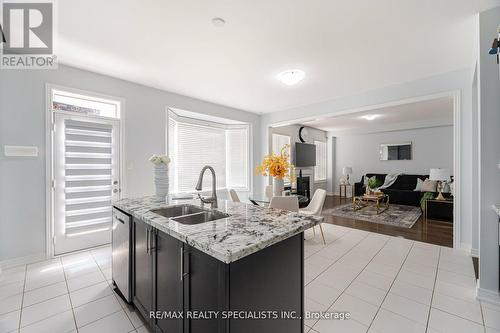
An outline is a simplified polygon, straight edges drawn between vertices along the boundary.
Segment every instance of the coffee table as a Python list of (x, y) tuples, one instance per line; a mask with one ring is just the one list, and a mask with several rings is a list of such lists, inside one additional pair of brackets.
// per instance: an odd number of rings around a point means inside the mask
[(389, 197), (387, 194), (373, 195), (367, 195), (365, 194), (361, 196), (356, 196), (353, 201), (353, 210), (356, 211), (362, 209), (366, 207), (371, 206), (376, 208), (376, 213), (377, 215), (383, 212), (389, 208)]

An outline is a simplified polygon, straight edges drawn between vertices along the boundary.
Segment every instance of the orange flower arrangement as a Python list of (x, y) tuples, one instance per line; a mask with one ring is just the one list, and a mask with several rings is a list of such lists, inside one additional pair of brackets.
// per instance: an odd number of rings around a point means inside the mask
[(266, 176), (270, 175), (271, 176), (280, 179), (284, 179), (286, 176), (291, 182), (295, 182), (296, 175), (295, 174), (295, 169), (294, 165), (290, 164), (289, 159), (290, 156), (289, 151), (290, 147), (288, 144), (283, 146), (281, 150), (279, 155), (272, 153), (264, 157), (262, 164), (256, 166), (256, 174)]

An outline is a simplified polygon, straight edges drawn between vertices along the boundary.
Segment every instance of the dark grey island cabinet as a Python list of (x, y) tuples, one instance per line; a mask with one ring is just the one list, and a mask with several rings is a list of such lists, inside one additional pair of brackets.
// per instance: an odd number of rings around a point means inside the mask
[[(234, 262), (227, 264), (156, 229), (137, 219), (133, 219), (133, 303), (154, 332), (170, 333), (177, 332), (182, 333), (263, 332), (303, 332), (303, 322), (301, 318), (303, 311), (303, 233), (299, 234)], [(284, 319), (283, 316), (296, 317)]]
[[(116, 216), (125, 221), (131, 221), (126, 225), (118, 222), (113, 230), (113, 267), (124, 267), (128, 261), (128, 269), (113, 269), (113, 278), (118, 294), (129, 295), (125, 299), (133, 304), (154, 333), (295, 333), (304, 332), (304, 230), (322, 222), (323, 217), (309, 215), (219, 200), (217, 209), (209, 209), (196, 200), (180, 201), (166, 201), (157, 197), (149, 196), (119, 200), (114, 204)], [(196, 218), (206, 218), (206, 222), (199, 222)], [(181, 214), (170, 219), (169, 214)]]
[(134, 219), (133, 222), (133, 239), (135, 240), (132, 248), (134, 252), (132, 256), (133, 264), (132, 268), (133, 278), (133, 301), (136, 306), (147, 320), (149, 313), (154, 310), (153, 279), (153, 269), (154, 267), (153, 258), (154, 260), (153, 251), (150, 250), (151, 246), (151, 240), (154, 233), (154, 229), (142, 221)]

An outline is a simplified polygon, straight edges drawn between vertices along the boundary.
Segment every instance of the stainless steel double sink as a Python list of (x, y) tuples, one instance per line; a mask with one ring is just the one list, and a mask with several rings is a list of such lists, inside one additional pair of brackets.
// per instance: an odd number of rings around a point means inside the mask
[(194, 205), (186, 204), (182, 204), (169, 207), (151, 210), (152, 212), (165, 217), (170, 218), (175, 221), (183, 224), (192, 225), (213, 221), (229, 217), (230, 215), (219, 211), (206, 209)]

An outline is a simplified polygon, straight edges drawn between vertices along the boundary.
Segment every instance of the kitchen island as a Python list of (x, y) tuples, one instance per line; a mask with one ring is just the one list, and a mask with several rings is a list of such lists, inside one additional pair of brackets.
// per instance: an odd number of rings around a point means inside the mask
[(323, 221), (322, 217), (305, 215), (281, 210), (219, 200), (215, 211), (202, 206), (199, 200), (164, 201), (153, 196), (133, 199), (123, 199), (114, 204), (114, 217), (123, 214), (129, 215), (131, 221), (130, 256), (131, 300), (155, 332), (303, 332), (303, 272), (304, 268), (303, 231)]

